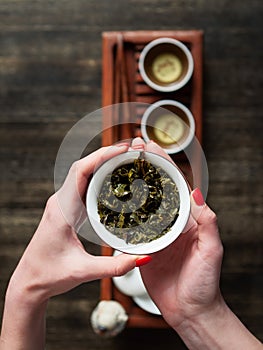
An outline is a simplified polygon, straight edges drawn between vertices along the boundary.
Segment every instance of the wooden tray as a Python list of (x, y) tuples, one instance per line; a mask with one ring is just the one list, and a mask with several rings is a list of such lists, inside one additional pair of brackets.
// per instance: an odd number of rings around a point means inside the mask
[[(192, 30), (190, 31), (137, 31), (115, 32), (103, 32), (103, 38), (102, 67), (103, 71), (102, 86), (102, 101), (103, 107), (118, 103), (127, 102), (135, 102), (139, 106), (132, 117), (124, 109), (119, 113), (106, 113), (103, 117), (102, 146), (111, 145), (120, 140), (133, 138), (137, 136), (141, 136), (140, 127), (140, 120), (144, 111), (139, 105), (145, 103), (150, 104), (163, 99), (170, 99), (179, 101), (189, 108), (194, 116), (196, 127), (195, 136), (202, 145), (202, 68), (203, 32), (198, 30)], [(161, 37), (170, 37), (178, 40), (184, 43), (189, 49), (193, 57), (194, 63), (194, 70), (192, 78), (184, 87), (177, 91), (170, 93), (164, 93), (156, 91), (149, 87), (143, 80), (138, 69), (138, 62), (141, 51), (145, 45), (151, 41)], [(129, 327), (150, 327), (161, 328), (168, 327), (166, 323), (161, 316), (157, 316), (146, 312), (137, 306), (131, 298), (121, 293), (113, 284), (111, 278), (106, 278), (101, 281), (101, 300), (115, 300), (121, 303), (125, 308), (129, 318), (127, 325)], [(173, 159), (185, 175), (190, 184), (192, 184), (192, 170), (184, 153), (183, 152), (172, 155)], [(102, 247), (102, 255), (110, 256), (114, 252), (110, 247)], [(199, 158), (200, 154), (195, 154), (193, 158), (196, 160), (198, 168)], [(200, 188), (202, 175), (200, 166), (199, 178), (195, 184), (200, 181)], [(196, 149), (192, 152), (198, 152)]]

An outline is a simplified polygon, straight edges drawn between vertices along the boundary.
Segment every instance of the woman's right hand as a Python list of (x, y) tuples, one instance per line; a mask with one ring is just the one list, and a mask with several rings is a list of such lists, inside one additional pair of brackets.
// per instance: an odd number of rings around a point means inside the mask
[(223, 250), (222, 244), (220, 239), (216, 220), (216, 216), (204, 202), (201, 193), (199, 189), (195, 189), (191, 194), (191, 213), (195, 221), (191, 228), (186, 232), (181, 234), (170, 246), (163, 250), (152, 255), (152, 260), (150, 265), (141, 268), (141, 273), (145, 284), (149, 293), (159, 308), (163, 316), (170, 325), (175, 329), (180, 326), (185, 319), (194, 318), (208, 310), (223, 304), (223, 300), (219, 288), (219, 283)]
[[(191, 225), (186, 225), (190, 228), (183, 233), (169, 246), (161, 251), (153, 254), (151, 263), (140, 268), (142, 277), (149, 294), (158, 307), (167, 323), (177, 331), (189, 349), (196, 350), (224, 349), (255, 350), (263, 350), (263, 345), (248, 330), (228, 307), (221, 294), (219, 286), (223, 253), (223, 248), (219, 233), (216, 215), (206, 204), (199, 189), (195, 189), (191, 194)], [(161, 148), (151, 141), (145, 146), (145, 150), (167, 157)]]

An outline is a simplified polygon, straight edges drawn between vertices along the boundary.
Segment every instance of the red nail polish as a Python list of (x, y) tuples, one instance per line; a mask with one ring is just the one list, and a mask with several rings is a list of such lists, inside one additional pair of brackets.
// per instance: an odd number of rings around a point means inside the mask
[(129, 143), (127, 142), (120, 142), (115, 144), (112, 146), (120, 147), (124, 147), (122, 146), (129, 147)]
[(152, 259), (150, 256), (144, 256), (146, 257), (138, 258), (136, 261), (136, 267), (139, 267), (144, 265), (150, 262)]
[(200, 206), (204, 205), (204, 199), (202, 194), (199, 188), (197, 188), (192, 192), (192, 196), (195, 202), (198, 206)]
[(144, 145), (142, 144), (137, 144), (131, 147), (135, 150), (144, 150)]

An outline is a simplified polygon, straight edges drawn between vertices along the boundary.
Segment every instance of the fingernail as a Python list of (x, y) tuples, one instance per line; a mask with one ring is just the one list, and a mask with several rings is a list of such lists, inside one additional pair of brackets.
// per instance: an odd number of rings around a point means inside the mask
[(145, 144), (143, 140), (141, 139), (143, 138), (137, 137), (133, 139), (132, 144), (132, 148), (135, 149), (144, 149)]
[(117, 150), (127, 150), (128, 149), (128, 145), (115, 145), (111, 146), (111, 149), (116, 151)]
[(150, 262), (152, 259), (150, 256), (146, 256), (144, 257), (138, 258), (136, 261), (136, 267), (139, 267), (144, 265)]
[(144, 146), (142, 145), (135, 145), (131, 147), (133, 148), (131, 149), (137, 150), (144, 151)]
[(113, 145), (119, 148), (125, 146), (125, 147), (129, 147), (129, 143), (127, 142), (121, 142)]
[(198, 206), (200, 206), (204, 205), (204, 199), (202, 194), (199, 188), (197, 188), (192, 192), (192, 196), (195, 202)]
[(139, 145), (137, 144), (144, 145), (144, 142), (142, 138), (141, 137), (137, 137), (132, 140), (132, 144)]
[(143, 139), (142, 138), (138, 136), (138, 137), (133, 138), (133, 141), (136, 141), (143, 142)]

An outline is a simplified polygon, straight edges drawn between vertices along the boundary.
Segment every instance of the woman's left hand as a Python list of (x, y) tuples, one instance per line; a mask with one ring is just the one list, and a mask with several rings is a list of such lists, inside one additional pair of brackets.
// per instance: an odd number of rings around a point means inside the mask
[(86, 252), (77, 236), (77, 231), (86, 216), (84, 200), (90, 177), (98, 165), (110, 158), (128, 150), (129, 144), (117, 145), (119, 146), (104, 147), (73, 164), (61, 188), (49, 198), (41, 221), (32, 239), (26, 249), (10, 280), (6, 295), (0, 342), (0, 350), (24, 349), (32, 350), (45, 348), (45, 315), (47, 303), (50, 297), (66, 292), (82, 283), (101, 278), (125, 274), (136, 266), (145, 263), (145, 258), (131, 255), (122, 254), (114, 257), (98, 256), (92, 256)]
[(49, 198), (41, 221), (31, 241), (25, 251), (11, 279), (9, 288), (14, 287), (16, 293), (20, 290), (22, 294), (26, 290), (35, 291), (35, 295), (39, 301), (46, 300), (55, 295), (63, 293), (73, 288), (82, 283), (105, 277), (120, 275), (124, 274), (135, 267), (138, 256), (122, 254), (116, 257), (94, 256), (87, 253), (83, 247), (77, 235), (76, 230), (81, 224), (86, 214), (85, 207), (83, 203), (87, 189), (89, 179), (95, 168), (104, 161), (128, 150), (129, 144), (121, 144), (117, 146), (104, 147), (98, 150), (73, 164), (61, 188)]

